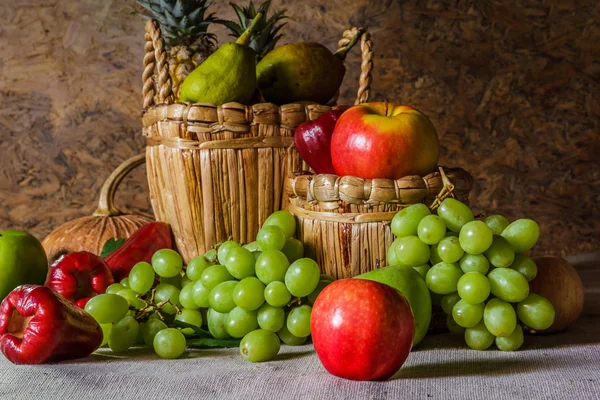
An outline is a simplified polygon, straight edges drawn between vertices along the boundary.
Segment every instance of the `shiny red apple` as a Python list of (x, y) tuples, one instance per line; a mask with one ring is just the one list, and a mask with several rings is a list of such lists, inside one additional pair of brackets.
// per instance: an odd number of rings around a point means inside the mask
[(313, 306), (311, 318), (311, 333), (315, 349), (320, 360), (327, 371), (336, 376), (353, 380), (378, 380), (390, 378), (404, 363), (410, 351), (413, 342), (415, 326), (414, 318), (408, 302), (396, 289), (382, 283), (361, 279), (350, 278), (336, 281), (330, 284), (320, 293)]
[(435, 128), (426, 116), (412, 107), (391, 104), (386, 101), (356, 105), (345, 111), (336, 123), (331, 140), (331, 153), (333, 166), (337, 175), (343, 176), (348, 175), (368, 179), (380, 178), (397, 179), (410, 175), (425, 175), (436, 170), (439, 154), (439, 143)]
[(316, 119), (311, 121), (306, 121), (297, 127), (294, 134), (294, 143), (297, 150), (304, 161), (318, 174), (336, 174), (332, 164), (330, 144), (333, 131), (337, 121), (344, 111), (337, 109), (326, 112)]

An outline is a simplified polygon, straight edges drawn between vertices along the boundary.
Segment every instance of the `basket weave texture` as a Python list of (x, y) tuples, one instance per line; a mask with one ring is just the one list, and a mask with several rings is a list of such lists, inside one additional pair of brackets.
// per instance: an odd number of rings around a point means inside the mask
[[(412, 204), (421, 203), (431, 206), (449, 179), (454, 187), (452, 193), (459, 201), (468, 202), (468, 196), (473, 184), (472, 176), (463, 169), (446, 169), (423, 176), (408, 176), (397, 180), (385, 179), (365, 179), (349, 176), (340, 177), (328, 174), (306, 174), (289, 176), (286, 182), (286, 193), (289, 199), (288, 210), (296, 217), (298, 239), (304, 243), (306, 256), (316, 260), (323, 272), (337, 278), (347, 278), (385, 266), (387, 253), (394, 239), (391, 229), (391, 220), (398, 211)], [(445, 183), (443, 173), (447, 176)]]
[[(330, 110), (333, 106), (314, 104), (292, 104), (277, 106), (266, 102), (250, 106), (237, 103), (228, 103), (221, 106), (200, 103), (194, 104), (175, 103), (164, 43), (156, 20), (147, 22), (143, 80), (144, 109), (142, 118), (144, 135), (147, 141), (146, 158), (151, 201), (156, 218), (171, 225), (178, 250), (186, 262), (198, 254), (202, 254), (216, 244), (229, 239), (244, 243), (253, 242), (260, 226), (267, 217), (287, 204), (284, 186), (286, 176), (292, 172), (308, 168), (293, 147), (293, 134), (296, 127), (304, 121), (316, 119), (323, 113)], [(373, 61), (372, 44), (368, 33), (354, 28), (345, 32), (338, 45), (343, 48), (360, 32), (360, 42), (363, 59), (356, 103), (366, 102), (369, 96)]]

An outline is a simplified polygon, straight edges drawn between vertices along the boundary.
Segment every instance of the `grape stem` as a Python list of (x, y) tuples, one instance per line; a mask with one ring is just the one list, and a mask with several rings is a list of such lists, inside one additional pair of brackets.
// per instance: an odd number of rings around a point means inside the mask
[(451, 182), (442, 167), (439, 167), (439, 169), (444, 185), (440, 192), (436, 197), (433, 203), (429, 207), (432, 212), (437, 209), (444, 199), (448, 197), (451, 197), (455, 198), (454, 192), (455, 186)]
[(302, 299), (299, 297), (297, 297), (293, 299), (287, 304), (287, 307), (291, 307), (292, 306), (295, 304), (300, 305), (302, 304)]

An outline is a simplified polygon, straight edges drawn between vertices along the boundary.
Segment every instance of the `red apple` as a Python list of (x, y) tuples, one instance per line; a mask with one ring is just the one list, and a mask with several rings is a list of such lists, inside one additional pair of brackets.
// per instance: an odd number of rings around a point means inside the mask
[(336, 124), (332, 135), (331, 152), (333, 166), (337, 175), (343, 176), (348, 175), (368, 179), (380, 178), (397, 179), (410, 175), (425, 175), (436, 170), (439, 154), (439, 143), (435, 128), (426, 116), (412, 107), (391, 104), (385, 102), (358, 104), (345, 111)]
[(408, 302), (397, 290), (383, 283), (361, 279), (348, 278), (336, 281), (328, 285), (320, 294), (314, 304), (311, 317), (311, 333), (315, 349), (320, 360), (327, 371), (336, 376), (353, 380), (377, 380), (389, 378), (403, 365), (410, 351), (413, 342), (415, 327), (413, 315)]
[(330, 145), (333, 131), (337, 121), (344, 111), (337, 109), (326, 112), (315, 120), (310, 121), (306, 121), (297, 127), (294, 134), (294, 143), (297, 150), (304, 161), (318, 174), (335, 174), (332, 164)]

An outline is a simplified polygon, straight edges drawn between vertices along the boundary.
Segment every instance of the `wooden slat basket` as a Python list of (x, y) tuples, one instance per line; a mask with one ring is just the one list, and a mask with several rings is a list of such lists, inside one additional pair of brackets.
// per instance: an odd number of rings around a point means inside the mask
[(468, 202), (468, 196), (473, 184), (472, 176), (463, 169), (440, 168), (440, 171), (432, 173), (424, 177), (416, 176), (408, 176), (397, 180), (385, 179), (365, 179), (349, 176), (341, 177), (329, 174), (296, 174), (287, 178), (286, 185), (286, 192), (289, 199), (288, 210), (296, 217), (298, 239), (304, 243), (306, 256), (316, 260), (323, 272), (337, 278), (347, 278), (385, 266), (387, 251), (394, 239), (390, 226), (393, 216), (400, 210), (412, 204), (423, 203), (430, 206), (449, 186), (453, 186), (452, 195), (463, 202)]
[[(229, 239), (244, 243), (254, 241), (261, 223), (273, 212), (278, 210), (287, 203), (284, 190), (285, 177), (293, 171), (307, 169), (293, 145), (293, 134), (296, 127), (306, 120), (316, 119), (323, 113), (330, 110), (333, 106), (314, 104), (289, 104), (278, 107), (269, 103), (246, 105), (231, 103), (221, 105), (175, 103), (167, 56), (157, 21), (149, 20), (146, 26), (143, 86), (144, 107), (143, 114), (143, 132), (147, 140), (146, 156), (151, 202), (157, 219), (169, 223), (173, 230), (177, 247), (186, 262), (198, 254), (202, 254), (216, 244)], [(356, 103), (366, 102), (369, 96), (373, 61), (372, 45), (369, 34), (362, 29), (354, 28), (345, 32), (339, 46), (344, 47), (359, 35), (363, 60)]]

